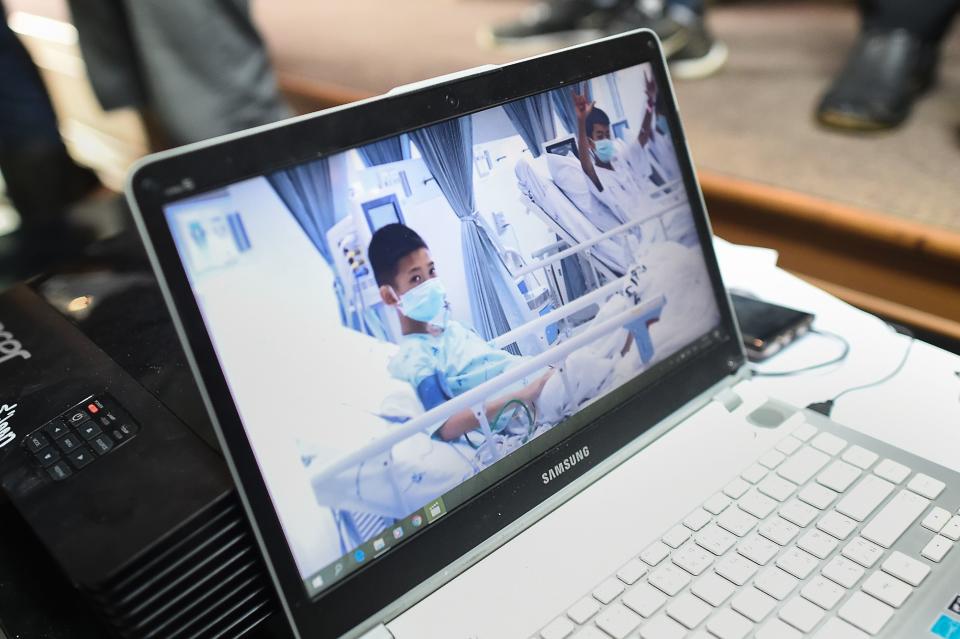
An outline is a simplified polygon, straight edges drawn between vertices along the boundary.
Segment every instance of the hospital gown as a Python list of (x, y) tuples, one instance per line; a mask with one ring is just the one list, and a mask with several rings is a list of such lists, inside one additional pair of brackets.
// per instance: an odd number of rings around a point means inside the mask
[(425, 379), (439, 372), (451, 395), (456, 396), (472, 389), (500, 374), (516, 363), (521, 362), (521, 358), (503, 350), (493, 348), (472, 330), (451, 319), (442, 333), (438, 335), (426, 334), (410, 334), (402, 337), (398, 351), (388, 364), (388, 370), (395, 378), (408, 382), (416, 390)]

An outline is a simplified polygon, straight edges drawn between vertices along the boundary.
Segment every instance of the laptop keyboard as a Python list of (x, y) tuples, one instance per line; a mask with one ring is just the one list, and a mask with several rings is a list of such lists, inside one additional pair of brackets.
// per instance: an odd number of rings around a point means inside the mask
[[(956, 505), (937, 502), (946, 487), (944, 482), (805, 423), (788, 435), (735, 478), (594, 589), (541, 629), (539, 639), (677, 639), (683, 637), (731, 639), (793, 639), (812, 633), (820, 639), (862, 639), (877, 634), (938, 567), (960, 536), (960, 517)], [(904, 553), (892, 547), (908, 530), (922, 526), (925, 543), (919, 552)]]

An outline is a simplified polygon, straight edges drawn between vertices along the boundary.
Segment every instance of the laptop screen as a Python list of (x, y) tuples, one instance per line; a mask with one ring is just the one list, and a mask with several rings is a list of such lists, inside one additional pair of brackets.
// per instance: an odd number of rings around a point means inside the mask
[[(167, 205), (164, 212), (199, 308), (307, 592), (313, 596), (377, 560), (569, 434), (611, 407), (609, 395), (640, 378), (657, 376), (658, 365), (720, 338), (720, 315), (677, 156), (651, 68), (645, 63), (273, 172)], [(542, 473), (545, 484), (580, 461), (584, 450)]]

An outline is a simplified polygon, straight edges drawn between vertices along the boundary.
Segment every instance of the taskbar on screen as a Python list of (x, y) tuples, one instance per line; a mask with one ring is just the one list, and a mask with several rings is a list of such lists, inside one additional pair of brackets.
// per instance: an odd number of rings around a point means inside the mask
[(314, 597), (349, 575), (357, 571), (371, 561), (381, 556), (424, 527), (446, 514), (447, 510), (443, 497), (439, 497), (407, 517), (396, 521), (382, 530), (372, 538), (356, 547), (343, 557), (304, 579), (304, 585), (310, 597)]

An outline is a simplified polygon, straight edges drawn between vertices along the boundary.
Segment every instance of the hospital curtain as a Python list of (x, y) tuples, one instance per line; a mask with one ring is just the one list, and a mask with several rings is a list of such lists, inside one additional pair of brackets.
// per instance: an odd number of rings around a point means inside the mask
[(552, 90), (550, 94), (556, 112), (565, 129), (572, 134), (576, 134), (577, 122), (576, 115), (572, 99), (572, 93), (585, 94), (588, 100), (592, 99), (592, 91), (589, 80), (581, 83)]
[(526, 144), (533, 157), (536, 158), (540, 156), (543, 143), (556, 137), (556, 129), (549, 94), (539, 94), (503, 105), (506, 114)]
[(401, 161), (410, 157), (409, 150), (409, 138), (405, 135), (388, 138), (359, 147), (358, 150), (365, 165), (368, 167), (376, 166), (393, 162)]
[[(411, 133), (412, 140), (417, 145), (424, 162), (452, 209), (461, 221), (461, 238), (468, 296), (471, 301), (471, 315), (475, 330), (486, 340), (492, 339), (531, 320), (533, 316), (491, 239), (491, 234), (476, 210), (473, 186), (473, 138), (471, 118), (467, 116), (426, 127)], [(510, 350), (516, 353), (517, 349), (511, 346)]]
[[(338, 220), (334, 206), (329, 162), (326, 157), (309, 163), (275, 172), (267, 176), (267, 180), (324, 259), (329, 264), (333, 264), (331, 250), (327, 243), (326, 233)], [(335, 278), (336, 294), (340, 301), (341, 319), (344, 325), (359, 328), (359, 318), (352, 318), (348, 321), (343, 301), (345, 296), (338, 278)]]

